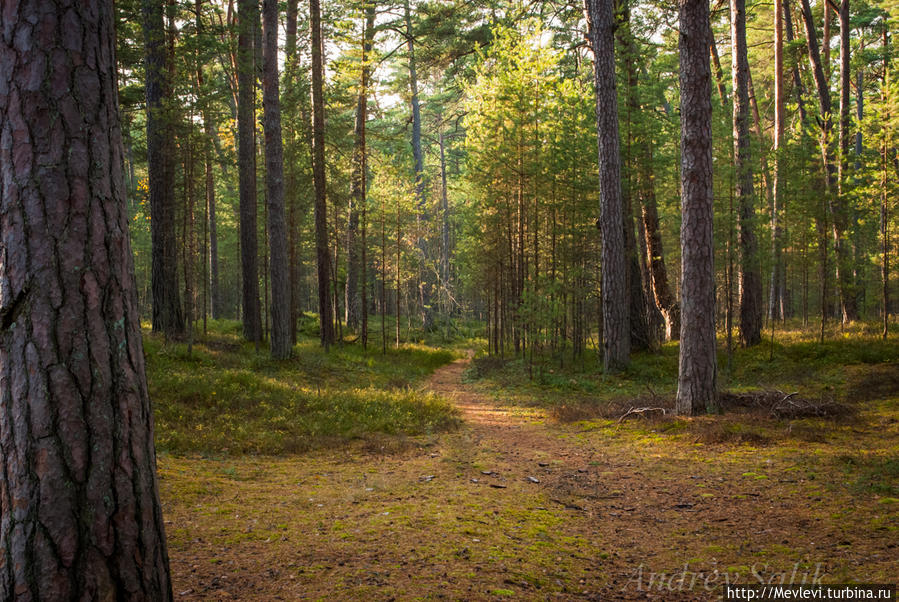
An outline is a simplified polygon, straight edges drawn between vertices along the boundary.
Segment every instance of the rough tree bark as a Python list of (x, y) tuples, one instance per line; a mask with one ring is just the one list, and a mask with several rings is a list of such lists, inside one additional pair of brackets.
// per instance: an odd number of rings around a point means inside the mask
[[(0, 600), (172, 600), (167, 553), (156, 477), (152, 411), (147, 391), (128, 222), (117, 99), (113, 2), (73, 3), (64, 11), (56, 1), (28, 0), (4, 14), (0, 48), (0, 378)], [(144, 16), (161, 23), (161, 13), (149, 9)]]
[(163, 3), (143, 0), (143, 25), (145, 44), (145, 64), (147, 116), (147, 151), (149, 179), (149, 196), (151, 223), (152, 285), (152, 327), (154, 332), (160, 332), (168, 336), (181, 336), (184, 332), (184, 320), (179, 295), (175, 226), (174, 159), (171, 106), (171, 91), (164, 19)]
[(238, 0), (238, 7), (238, 160), (239, 182), (240, 244), (242, 275), (243, 336), (249, 341), (260, 341), (262, 336), (258, 273), (257, 216), (255, 137), (255, 54), (254, 47), (256, 16), (258, 12), (258, 0)]
[(368, 96), (368, 82), (370, 67), (367, 60), (373, 45), (375, 10), (374, 4), (368, 4), (365, 10), (360, 79), (355, 118), (354, 135), (353, 169), (346, 239), (347, 243), (347, 276), (345, 292), (345, 323), (350, 330), (358, 329), (362, 310), (359, 282), (361, 249), (358, 235), (360, 211), (364, 210), (366, 199), (366, 127)]
[(285, 220), (283, 149), (280, 112), (278, 58), (278, 0), (264, 0), (263, 7), (264, 66), (263, 89), (263, 105), (265, 128), (266, 177), (270, 255), (271, 293), (271, 353), (273, 358), (284, 359), (291, 357), (292, 343), (290, 323), (291, 317), (291, 294), (289, 277), (287, 247), (287, 234)]
[(332, 314), (332, 304), (330, 294), (330, 260), (327, 221), (326, 182), (324, 149), (325, 135), (323, 89), (323, 47), (321, 31), (321, 13), (319, 0), (310, 0), (310, 13), (312, 74), (313, 116), (313, 153), (314, 211), (320, 323), (320, 342), (326, 349), (335, 342)]
[(735, 179), (735, 192), (738, 200), (741, 256), (740, 267), (740, 336), (743, 346), (757, 345), (761, 340), (762, 312), (762, 285), (757, 240), (755, 230), (754, 188), (750, 146), (749, 67), (747, 54), (745, 0), (731, 0), (732, 77), (733, 89), (733, 120)]
[(600, 206), (600, 225), (602, 232), (602, 298), (604, 367), (605, 371), (618, 371), (626, 368), (629, 362), (630, 338), (626, 259), (620, 181), (620, 160), (617, 99), (615, 72), (613, 0), (585, 0), (589, 42), (594, 52), (594, 85), (596, 93), (596, 108), (601, 201)]
[(676, 411), (687, 415), (717, 410), (717, 382), (713, 224), (713, 191), (711, 77), (709, 58), (709, 8), (707, 0), (679, 0), (680, 31), (679, 38), (681, 107), (681, 162), (682, 216), (681, 237), (682, 259), (681, 336)]

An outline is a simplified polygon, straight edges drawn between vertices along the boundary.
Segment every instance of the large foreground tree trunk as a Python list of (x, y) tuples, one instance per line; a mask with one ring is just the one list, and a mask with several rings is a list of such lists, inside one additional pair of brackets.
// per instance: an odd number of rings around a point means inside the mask
[(114, 18), (111, 0), (70, 6), (66, 12), (48, 0), (28, 0), (4, 15), (0, 56), (4, 66), (0, 75), (0, 302), (0, 600), (172, 600), (167, 554), (156, 478), (152, 412), (147, 391), (132, 259), (128, 233), (122, 145), (116, 104)]
[(145, 64), (147, 115), (147, 152), (149, 183), (149, 196), (151, 223), (152, 285), (152, 330), (170, 336), (181, 336), (185, 330), (179, 295), (175, 228), (174, 161), (171, 96), (163, 7), (162, 2), (143, 1), (143, 24), (145, 43)]
[(681, 233), (682, 263), (682, 313), (678, 387), (676, 405), (678, 414), (694, 414), (717, 409), (717, 383), (713, 223), (713, 176), (711, 122), (711, 75), (708, 52), (709, 42), (709, 8), (707, 0), (680, 0), (680, 31), (681, 145), (682, 220)]
[(600, 178), (600, 224), (602, 232), (602, 297), (604, 368), (607, 372), (625, 369), (629, 363), (630, 345), (629, 313), (623, 215), (620, 186), (620, 158), (615, 70), (613, 0), (585, 0), (589, 39), (594, 55), (594, 83), (596, 94), (596, 108)]
[(747, 50), (745, 0), (731, 0), (733, 111), (734, 154), (735, 166), (735, 192), (738, 200), (740, 236), (740, 336), (743, 346), (757, 345), (761, 340), (762, 312), (762, 285), (755, 224), (754, 191), (750, 144), (749, 68)]
[(266, 172), (271, 285), (271, 353), (273, 358), (284, 359), (290, 357), (292, 349), (291, 326), (291, 295), (288, 265), (287, 236), (285, 217), (283, 151), (280, 111), (278, 59), (278, 0), (263, 0), (264, 51), (263, 102), (265, 129)]

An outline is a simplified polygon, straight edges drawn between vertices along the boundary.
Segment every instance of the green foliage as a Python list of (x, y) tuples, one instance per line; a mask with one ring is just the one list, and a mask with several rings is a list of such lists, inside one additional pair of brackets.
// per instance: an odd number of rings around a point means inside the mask
[(850, 480), (851, 487), (857, 491), (865, 491), (886, 496), (899, 497), (899, 455), (889, 456), (873, 456), (865, 454), (857, 455), (843, 455), (837, 458), (837, 462)]
[[(736, 349), (731, 373), (726, 372), (726, 354), (719, 349), (720, 386), (724, 389), (735, 391), (777, 389), (787, 392), (799, 391), (806, 398), (841, 398), (865, 399), (866, 390), (878, 394), (893, 387), (899, 392), (899, 379), (888, 369), (899, 361), (899, 345), (866, 332), (861, 326), (842, 337), (829, 339), (823, 344), (816, 341), (814, 333), (795, 324), (791, 329), (777, 334), (779, 338), (772, 353), (770, 340), (754, 347)], [(676, 390), (678, 365), (678, 344), (666, 343), (657, 353), (636, 353), (627, 371), (613, 378), (603, 375), (598, 357), (593, 353), (583, 360), (568, 356), (554, 366), (546, 365), (532, 378), (525, 360), (476, 360), (467, 373), (468, 379), (494, 391), (498, 398), (525, 405), (556, 406), (578, 402), (599, 405), (612, 401), (635, 399), (651, 400), (655, 396), (672, 396)], [(860, 387), (852, 383), (853, 369), (881, 365), (885, 373), (876, 375), (883, 385), (869, 375), (867, 384)]]
[(295, 349), (295, 359), (277, 363), (240, 340), (240, 323), (233, 322), (214, 323), (208, 338), (196, 344), (190, 356), (183, 344), (165, 344), (158, 336), (144, 336), (150, 394), (155, 406), (157, 443), (161, 450), (180, 453), (290, 453), (375, 434), (400, 435), (419, 435), (454, 429), (459, 423), (456, 410), (445, 400), (414, 388), (418, 381), (455, 357), (451, 352), (409, 344), (384, 355), (363, 351), (359, 345), (338, 346), (327, 353), (318, 348), (316, 339), (304, 339)]

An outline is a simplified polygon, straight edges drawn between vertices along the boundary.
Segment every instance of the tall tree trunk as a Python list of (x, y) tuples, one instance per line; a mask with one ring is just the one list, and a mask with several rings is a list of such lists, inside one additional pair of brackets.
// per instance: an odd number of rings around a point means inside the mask
[(151, 227), (152, 281), (152, 330), (170, 336), (181, 336), (184, 332), (184, 321), (179, 295), (175, 225), (173, 123), (169, 58), (166, 49), (163, 3), (143, 0), (143, 25), (145, 44), (145, 63), (147, 118), (147, 147)]
[[(216, 135), (215, 126), (207, 103), (202, 102), (201, 112), (205, 138), (203, 147), (204, 157), (205, 196), (209, 246), (208, 266), (209, 274), (210, 305), (213, 319), (221, 319), (223, 311), (221, 293), (219, 285), (219, 267), (215, 188), (214, 184), (213, 163), (214, 140)], [(198, 39), (204, 34), (204, 27), (202, 17), (202, 0), (195, 0), (195, 22)], [(205, 95), (204, 85), (205, 79), (201, 60), (198, 55), (197, 63), (196, 78), (198, 94), (201, 98)]]
[(626, 81), (625, 116), (626, 131), (623, 137), (625, 144), (623, 163), (625, 174), (621, 181), (621, 193), (626, 260), (631, 350), (649, 350), (658, 346), (658, 337), (650, 330), (650, 317), (657, 309), (652, 295), (646, 295), (642, 275), (639, 249), (636, 237), (633, 210), (633, 201), (638, 169), (638, 149), (642, 142), (635, 133), (638, 128), (636, 118), (640, 113), (640, 105), (638, 97), (637, 54), (630, 29), (630, 10), (626, 0), (621, 0), (615, 10), (615, 35), (624, 57)]
[[(837, 265), (840, 288), (841, 311), (844, 323), (859, 319), (858, 300), (860, 292), (855, 280), (855, 268), (848, 238), (857, 243), (854, 232), (850, 233), (849, 220), (854, 211), (850, 206), (852, 201), (847, 189), (849, 185), (847, 181), (848, 173), (849, 151), (852, 139), (851, 126), (851, 103), (850, 99), (851, 81), (851, 60), (850, 40), (851, 26), (849, 10), (849, 0), (841, 0), (839, 13), (840, 33), (840, 101), (838, 183), (839, 199), (834, 224), (839, 218), (842, 232), (834, 232), (837, 249)], [(853, 223), (858, 220), (853, 216)], [(857, 94), (862, 95), (861, 88)]]
[(259, 343), (262, 333), (258, 272), (257, 215), (255, 120), (255, 55), (254, 46), (256, 18), (258, 11), (258, 0), (238, 0), (238, 159), (239, 181), (240, 244), (242, 275), (243, 330), (246, 340)]
[[(183, 174), (184, 193), (186, 202), (183, 214), (182, 233), (182, 247), (185, 290), (184, 289), (185, 316), (187, 335), (187, 352), (191, 355), (193, 346), (196, 299), (194, 264), (197, 253), (195, 231), (195, 194), (193, 169), (194, 165), (193, 148), (191, 137), (191, 132), (188, 132), (185, 143), (182, 145), (184, 153)], [(193, 114), (187, 114), (188, 122), (192, 123)]]
[(330, 293), (330, 267), (327, 219), (325, 160), (324, 149), (325, 138), (324, 115), (323, 86), (324, 69), (323, 64), (323, 44), (321, 32), (320, 0), (310, 0), (310, 11), (312, 72), (313, 116), (313, 175), (315, 196), (314, 211), (319, 303), (320, 335), (321, 343), (326, 349), (335, 342)]
[(762, 286), (755, 225), (754, 190), (750, 146), (749, 70), (746, 40), (745, 0), (731, 0), (732, 77), (733, 87), (733, 120), (735, 177), (735, 189), (739, 210), (740, 242), (741, 255), (740, 268), (740, 335), (742, 344), (746, 346), (757, 345), (761, 340), (762, 310)]
[(713, 188), (711, 78), (709, 59), (709, 8), (707, 0), (679, 0), (680, 33), (679, 37), (681, 108), (681, 171), (682, 205), (681, 245), (682, 253), (681, 337), (676, 408), (678, 413), (688, 415), (717, 409), (717, 381), (713, 225)]
[(594, 84), (596, 95), (596, 109), (601, 202), (600, 207), (600, 224), (602, 236), (602, 295), (604, 370), (613, 372), (625, 369), (629, 363), (630, 337), (627, 279), (627, 269), (623, 223), (623, 211), (620, 186), (620, 157), (615, 66), (613, 0), (585, 0), (588, 29), (588, 38), (594, 54)]
[[(882, 262), (881, 267), (882, 309), (882, 338), (886, 340), (889, 333), (889, 314), (890, 307), (889, 284), (889, 259), (890, 245), (888, 235), (888, 222), (889, 214), (888, 210), (889, 196), (887, 184), (888, 178), (888, 157), (892, 144), (887, 130), (882, 133), (883, 139), (881, 145), (881, 194), (880, 225)], [(886, 18), (882, 22), (882, 44), (884, 55), (881, 88), (881, 105), (888, 108), (887, 103), (889, 83), (890, 50)], [(887, 113), (882, 120), (883, 127), (889, 127), (891, 114), (887, 108)]]
[(771, 321), (784, 318), (782, 278), (784, 269), (782, 251), (780, 216), (782, 209), (784, 183), (781, 177), (781, 147), (784, 131), (784, 121), (783, 52), (783, 7), (786, 0), (774, 0), (775, 5), (774, 22), (774, 92), (775, 100), (774, 131), (773, 200), (771, 216), (771, 227), (772, 233), (771, 246), (772, 268), (769, 292), (768, 316)]
[(290, 324), (292, 303), (289, 277), (285, 213), (283, 167), (283, 147), (281, 131), (278, 60), (278, 0), (263, 0), (264, 52), (263, 104), (265, 128), (265, 142), (268, 224), (270, 253), (271, 297), (271, 354), (274, 359), (285, 359), (291, 357), (292, 343)]
[[(301, 262), (299, 257), (298, 204), (297, 158), (296, 146), (299, 146), (293, 125), (296, 121), (299, 111), (294, 95), (284, 95), (292, 101), (284, 108), (288, 116), (285, 135), (289, 141), (286, 157), (287, 165), (285, 176), (288, 218), (289, 273), (291, 297), (290, 319), (291, 342), (297, 344), (297, 326), (300, 310), (300, 272)], [(285, 39), (285, 84), (289, 89), (296, 84), (298, 58), (297, 54), (298, 0), (288, 0), (286, 8)]]
[(451, 254), (450, 245), (450, 232), (448, 198), (447, 176), (445, 152), (445, 136), (441, 130), (438, 140), (440, 153), (441, 187), (441, 214), (442, 218), (441, 231), (441, 258), (440, 265), (441, 283), (446, 299), (446, 312), (449, 313), (451, 306), (450, 297), (451, 293), (450, 288), (450, 258)]
[(428, 218), (426, 206), (426, 192), (424, 176), (423, 153), (421, 139), (421, 117), (414, 41), (409, 0), (404, 0), (404, 18), (406, 42), (408, 54), (408, 62), (412, 117), (412, 136), (411, 143), (413, 152), (416, 194), (418, 202), (417, 220), (418, 224), (417, 245), (419, 256), (417, 291), (421, 308), (421, 318), (424, 331), (429, 331), (433, 326), (433, 311), (431, 307), (431, 286), (427, 263), (427, 226)]
[[(7, 62), (0, 75), (0, 131), (5, 142), (0, 153), (0, 401), (0, 600), (172, 600), (162, 512), (158, 495), (152, 412), (147, 389), (132, 254), (129, 242), (122, 143), (117, 104), (114, 13), (110, 0), (74, 5), (62, 12), (54, 1), (31, 0), (4, 14), (0, 52)], [(162, 42), (160, 3), (145, 3), (151, 97), (158, 112)], [(34, 77), (48, 69), (51, 56), (53, 77)], [(157, 142), (161, 130), (150, 128)], [(176, 319), (162, 325), (178, 326)]]
[(366, 202), (366, 127), (368, 96), (368, 81), (370, 68), (368, 58), (373, 44), (375, 9), (374, 4), (367, 4), (364, 17), (360, 81), (356, 109), (354, 135), (353, 168), (350, 203), (348, 209), (348, 221), (346, 237), (348, 254), (347, 263), (347, 275), (345, 293), (345, 321), (348, 328), (354, 330), (358, 328), (362, 309), (359, 283), (361, 250), (358, 238), (359, 215)]

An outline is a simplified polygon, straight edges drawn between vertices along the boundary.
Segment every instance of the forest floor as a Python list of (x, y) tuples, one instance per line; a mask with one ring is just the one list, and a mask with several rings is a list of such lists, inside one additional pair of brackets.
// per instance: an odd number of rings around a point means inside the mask
[(421, 386), (451, 400), (462, 414), (463, 426), (442, 434), (374, 437), (290, 456), (159, 454), (160, 480), (176, 598), (187, 600), (480, 599), (719, 600), (724, 582), (894, 582), (899, 571), (899, 388), (899, 363), (845, 368), (848, 384), (868, 392), (850, 418), (811, 418), (788, 420), (739, 413), (685, 420), (667, 417), (565, 415), (539, 404), (508, 403), (490, 382), (471, 381), (468, 357), (438, 368)]

